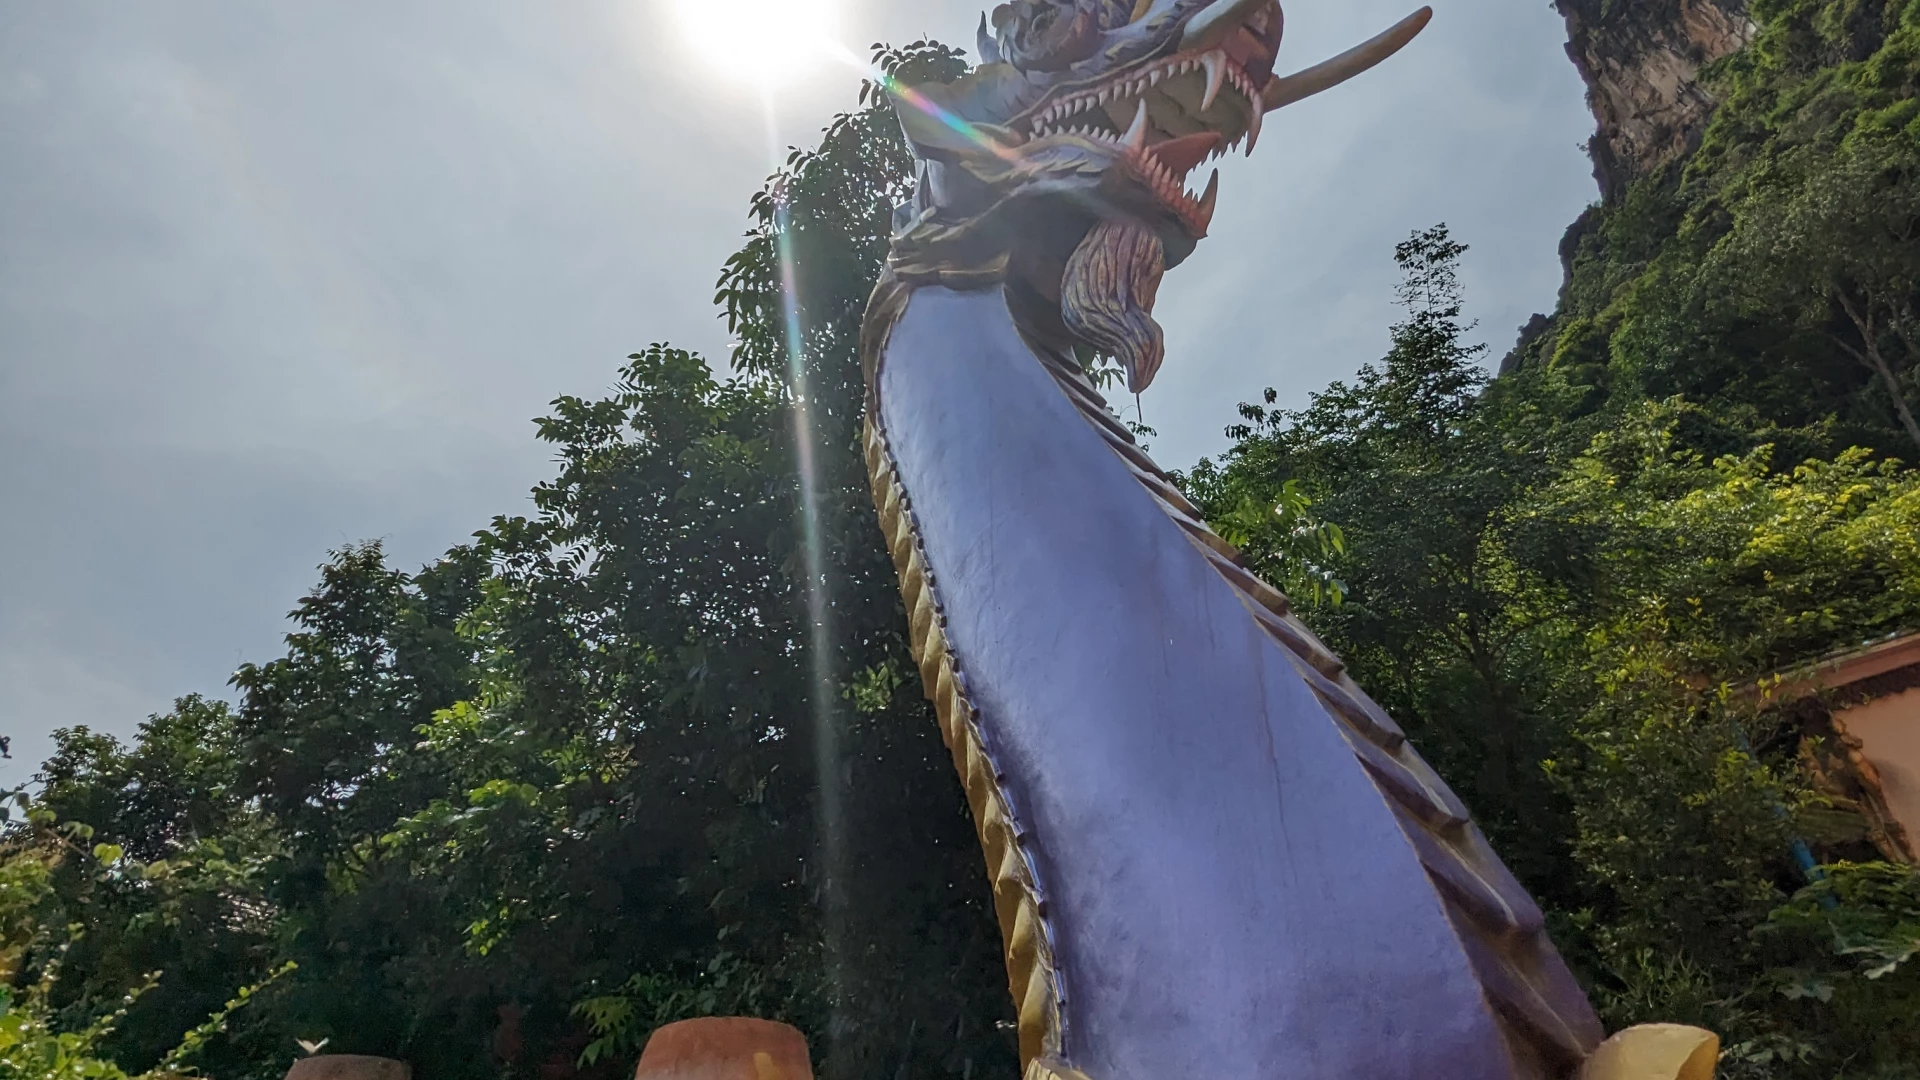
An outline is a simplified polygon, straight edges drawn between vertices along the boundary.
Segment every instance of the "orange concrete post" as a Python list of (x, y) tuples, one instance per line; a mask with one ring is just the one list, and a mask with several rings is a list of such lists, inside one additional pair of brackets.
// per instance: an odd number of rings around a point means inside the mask
[(813, 1080), (807, 1042), (801, 1032), (789, 1025), (756, 1019), (715, 1017), (685, 1021), (659, 1028), (649, 1040), (636, 1070), (635, 1080)]
[(310, 1056), (296, 1061), (286, 1076), (286, 1080), (411, 1080), (411, 1068), (405, 1062), (378, 1057), (342, 1054)]

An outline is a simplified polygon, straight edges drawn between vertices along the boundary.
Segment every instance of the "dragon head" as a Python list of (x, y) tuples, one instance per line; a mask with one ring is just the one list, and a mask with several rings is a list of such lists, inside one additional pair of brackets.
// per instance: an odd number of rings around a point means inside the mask
[(888, 87), (904, 131), (920, 163), (915, 198), (896, 212), (891, 271), (904, 282), (1002, 280), (1027, 332), (1058, 343), (1085, 345), (1121, 361), (1136, 392), (1151, 382), (1163, 356), (1160, 331), (1150, 315), (1161, 275), (1190, 255), (1211, 224), (1219, 188), (1218, 169), (1196, 195), (1188, 180), (1199, 166), (1239, 146), (1253, 152), (1266, 113), (1340, 83), (1393, 55), (1423, 29), (1432, 13), (1424, 8), (1374, 39), (1317, 66), (1283, 77), (1273, 72), (1285, 25), (1278, 0), (1012, 0), (982, 18), (978, 47), (983, 63), (954, 83)]

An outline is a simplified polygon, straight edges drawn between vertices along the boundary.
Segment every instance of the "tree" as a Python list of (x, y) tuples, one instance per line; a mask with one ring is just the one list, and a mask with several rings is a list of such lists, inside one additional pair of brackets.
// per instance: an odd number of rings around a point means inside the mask
[[(1227, 429), (1236, 444), (1219, 463), (1204, 462), (1185, 477), (1192, 498), (1222, 531), (1244, 541), (1256, 570), (1291, 587), (1316, 574), (1342, 585), (1344, 603), (1310, 608), (1306, 616), (1354, 668), (1355, 676), (1414, 734), (1422, 749), (1478, 813), (1502, 853), (1529, 884), (1550, 894), (1560, 887), (1565, 806), (1536, 767), (1551, 745), (1542, 695), (1556, 684), (1529, 631), (1538, 614), (1516, 598), (1515, 557), (1547, 559), (1544, 541), (1505, 513), (1511, 501), (1544, 466), (1540, 451), (1517, 444), (1501, 426), (1506, 414), (1483, 397), (1482, 347), (1469, 344), (1457, 268), (1467, 249), (1442, 225), (1415, 234), (1395, 249), (1403, 277), (1395, 296), (1407, 316), (1391, 329), (1391, 348), (1379, 364), (1363, 367), (1354, 383), (1334, 383), (1297, 413), (1243, 404), (1243, 424)], [(1330, 526), (1337, 541), (1322, 552), (1301, 552), (1298, 541)], [(1277, 507), (1264, 532), (1248, 527), (1249, 507)], [(1287, 500), (1304, 498), (1319, 521), (1303, 519)]]
[(1786, 156), (1777, 167), (1754, 179), (1754, 193), (1735, 208), (1733, 229), (1716, 248), (1708, 266), (1729, 284), (1728, 293), (1748, 311), (1771, 308), (1785, 309), (1799, 324), (1817, 330), (1876, 377), (1908, 437), (1920, 450), (1920, 431), (1908, 399), (1916, 364), (1920, 364), (1920, 323), (1916, 322), (1915, 297), (1920, 294), (1920, 161), (1910, 140), (1858, 138), (1831, 150), (1808, 146)]
[[(1909, 868), (1869, 867), (1867, 877), (1910, 884), (1853, 892), (1858, 906), (1842, 912), (1812, 902), (1829, 885), (1807, 881), (1790, 857), (1794, 840), (1813, 824), (1802, 813), (1821, 807), (1800, 770), (1801, 730), (1754, 693), (1769, 673), (1920, 621), (1920, 475), (1860, 450), (1778, 472), (1771, 446), (1714, 460), (1682, 447), (1676, 434), (1697, 405), (1650, 402), (1527, 497), (1524, 510), (1593, 536), (1594, 586), (1581, 609), (1570, 612), (1565, 667), (1589, 688), (1564, 746), (1547, 765), (1573, 806), (1572, 873), (1587, 886), (1578, 920), (1600, 1004), (1610, 1021), (1690, 1020), (1719, 1030), (1734, 1048), (1728, 1070), (1734, 1076), (1831, 1076), (1861, 1062), (1910, 1062), (1914, 1047), (1867, 1038), (1910, 1001), (1912, 970), (1872, 988), (1855, 979), (1847, 996), (1808, 996), (1809, 972), (1849, 969), (1847, 926), (1878, 925), (1883, 940), (1897, 938), (1903, 892), (1917, 879)], [(1777, 925), (1790, 915), (1797, 936), (1789, 949)]]
[[(26, 979), (66, 947), (60, 1022), (85, 1026), (155, 967), (168, 972), (105, 1044), (133, 1072), (158, 1061), (203, 1005), (292, 959), (300, 968), (204, 1053), (218, 1076), (278, 1078), (299, 1039), (409, 1059), (422, 1079), (561, 1071), (587, 1055), (590, 1076), (617, 1073), (654, 1024), (707, 1010), (779, 1016), (807, 1028), (826, 1077), (1003, 1073), (1015, 1068), (1005, 976), (985, 873), (962, 793), (908, 660), (899, 591), (874, 520), (858, 446), (858, 324), (912, 167), (889, 108), (868, 85), (859, 111), (837, 118), (815, 152), (797, 152), (752, 206), (753, 232), (722, 275), (719, 298), (741, 343), (728, 378), (692, 354), (660, 344), (635, 355), (606, 399), (560, 398), (538, 429), (561, 463), (526, 518), (504, 518), (415, 575), (391, 568), (376, 544), (337, 552), (297, 610), (284, 657), (240, 670), (237, 706), (191, 699), (145, 726), (133, 746), (72, 730), (46, 773), (48, 806), (124, 851), (112, 877), (62, 863), (41, 924), (60, 931), (21, 958)], [(922, 42), (876, 60), (913, 81), (959, 74), (957, 53)], [(798, 355), (788, 355), (788, 313), (800, 326)]]
[[(1846, 948), (1904, 957), (1912, 871), (1882, 866), (1836, 871), (1881, 884), (1848, 890), (1860, 906), (1829, 917), (1794, 862), (1793, 843), (1821, 804), (1800, 773), (1798, 728), (1734, 691), (1777, 669), (1920, 623), (1920, 475), (1861, 448), (1779, 469), (1780, 450), (1749, 427), (1750, 413), (1678, 400), (1582, 406), (1590, 392), (1553, 368), (1525, 368), (1489, 383), (1476, 370), (1454, 269), (1466, 249), (1435, 228), (1400, 245), (1402, 319), (1386, 358), (1292, 412), (1244, 405), (1232, 450), (1184, 477), (1190, 494), (1223, 533), (1233, 532), (1261, 573), (1292, 584), (1319, 574), (1346, 584), (1345, 602), (1303, 604), (1300, 614), (1339, 651), (1487, 827), (1497, 849), (1549, 909), (1559, 943), (1583, 974), (1611, 1025), (1659, 1020), (1703, 1022), (1729, 1038), (1729, 1077), (1831, 1077), (1910, 1061), (1910, 1045), (1873, 1036), (1912, 1000), (1907, 958), (1871, 981)], [(1342, 544), (1321, 548), (1307, 538), (1337, 528)], [(1827, 850), (1872, 854), (1836, 834)]]

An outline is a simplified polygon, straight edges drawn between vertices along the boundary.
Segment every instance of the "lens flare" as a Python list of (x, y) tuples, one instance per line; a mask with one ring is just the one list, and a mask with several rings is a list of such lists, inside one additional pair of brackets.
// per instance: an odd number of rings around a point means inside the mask
[(800, 510), (799, 565), (804, 601), (815, 764), (818, 775), (816, 885), (822, 912), (830, 1000), (836, 1012), (841, 998), (841, 965), (848, 943), (845, 885), (849, 866), (843, 784), (844, 764), (839, 739), (842, 678), (836, 647), (836, 603), (832, 593), (819, 462), (821, 434), (809, 385), (809, 342), (799, 286), (802, 268), (793, 242), (792, 208), (782, 172), (785, 160), (772, 84), (819, 60), (834, 60), (862, 74), (906, 107), (918, 110), (980, 145), (1004, 153), (987, 135), (915, 90), (896, 81), (834, 40), (826, 2), (801, 0), (780, 5), (761, 0), (680, 0), (680, 12), (696, 48), (760, 89), (766, 125), (769, 162), (776, 177), (771, 190), (775, 212), (772, 231), (777, 259)]
[[(777, 177), (771, 189), (775, 210), (773, 234), (778, 265), (793, 441), (800, 500), (800, 562), (807, 628), (806, 644), (816, 773), (819, 785), (815, 814), (818, 845), (816, 886), (822, 914), (830, 1008), (836, 1011), (829, 1032), (840, 1030), (841, 968), (847, 944), (845, 879), (849, 868), (844, 819), (843, 769), (839, 740), (841, 673), (837, 665), (835, 615), (823, 529), (823, 509), (818, 457), (820, 435), (809, 386), (808, 343), (798, 282), (800, 270), (793, 242), (791, 207), (784, 177)], [(778, 175), (783, 161), (773, 96), (762, 87), (770, 162)]]

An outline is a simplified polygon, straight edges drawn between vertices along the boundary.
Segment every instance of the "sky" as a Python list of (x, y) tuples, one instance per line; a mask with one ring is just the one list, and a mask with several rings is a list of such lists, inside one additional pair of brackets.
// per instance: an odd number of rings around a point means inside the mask
[[(531, 423), (558, 394), (599, 395), (627, 355), (660, 340), (724, 357), (726, 334), (711, 302), (716, 273), (745, 230), (747, 201), (772, 168), (763, 96), (689, 43), (671, 0), (331, 0), (323, 4), (234, 4), (226, 0), (0, 2), (0, 733), (14, 740), (0, 788), (29, 781), (58, 728), (83, 725), (124, 736), (183, 693), (223, 695), (237, 666), (278, 656), (287, 615), (331, 549), (379, 538), (400, 566), (422, 565), (501, 514), (529, 511), (528, 490), (553, 470)], [(1142, 405), (1156, 458), (1176, 469), (1224, 449), (1235, 405), (1272, 386), (1288, 406), (1386, 351), (1397, 241), (1442, 220), (1470, 246), (1462, 281), (1495, 363), (1532, 312), (1551, 310), (1561, 279), (1556, 243), (1596, 192), (1581, 146), (1594, 127), (1556, 15), (1544, 0), (1438, 0), (1434, 25), (1399, 57), (1352, 83), (1271, 116), (1255, 158), (1227, 160), (1213, 236), (1161, 288), (1169, 358)], [(924, 36), (970, 45), (981, 7), (952, 0), (842, 0), (834, 35), (851, 48)], [(1295, 0), (1280, 67), (1301, 68), (1363, 40), (1407, 14), (1418, 0)], [(853, 106), (859, 74), (824, 61), (796, 71), (774, 96), (773, 145), (809, 145), (834, 113)]]

